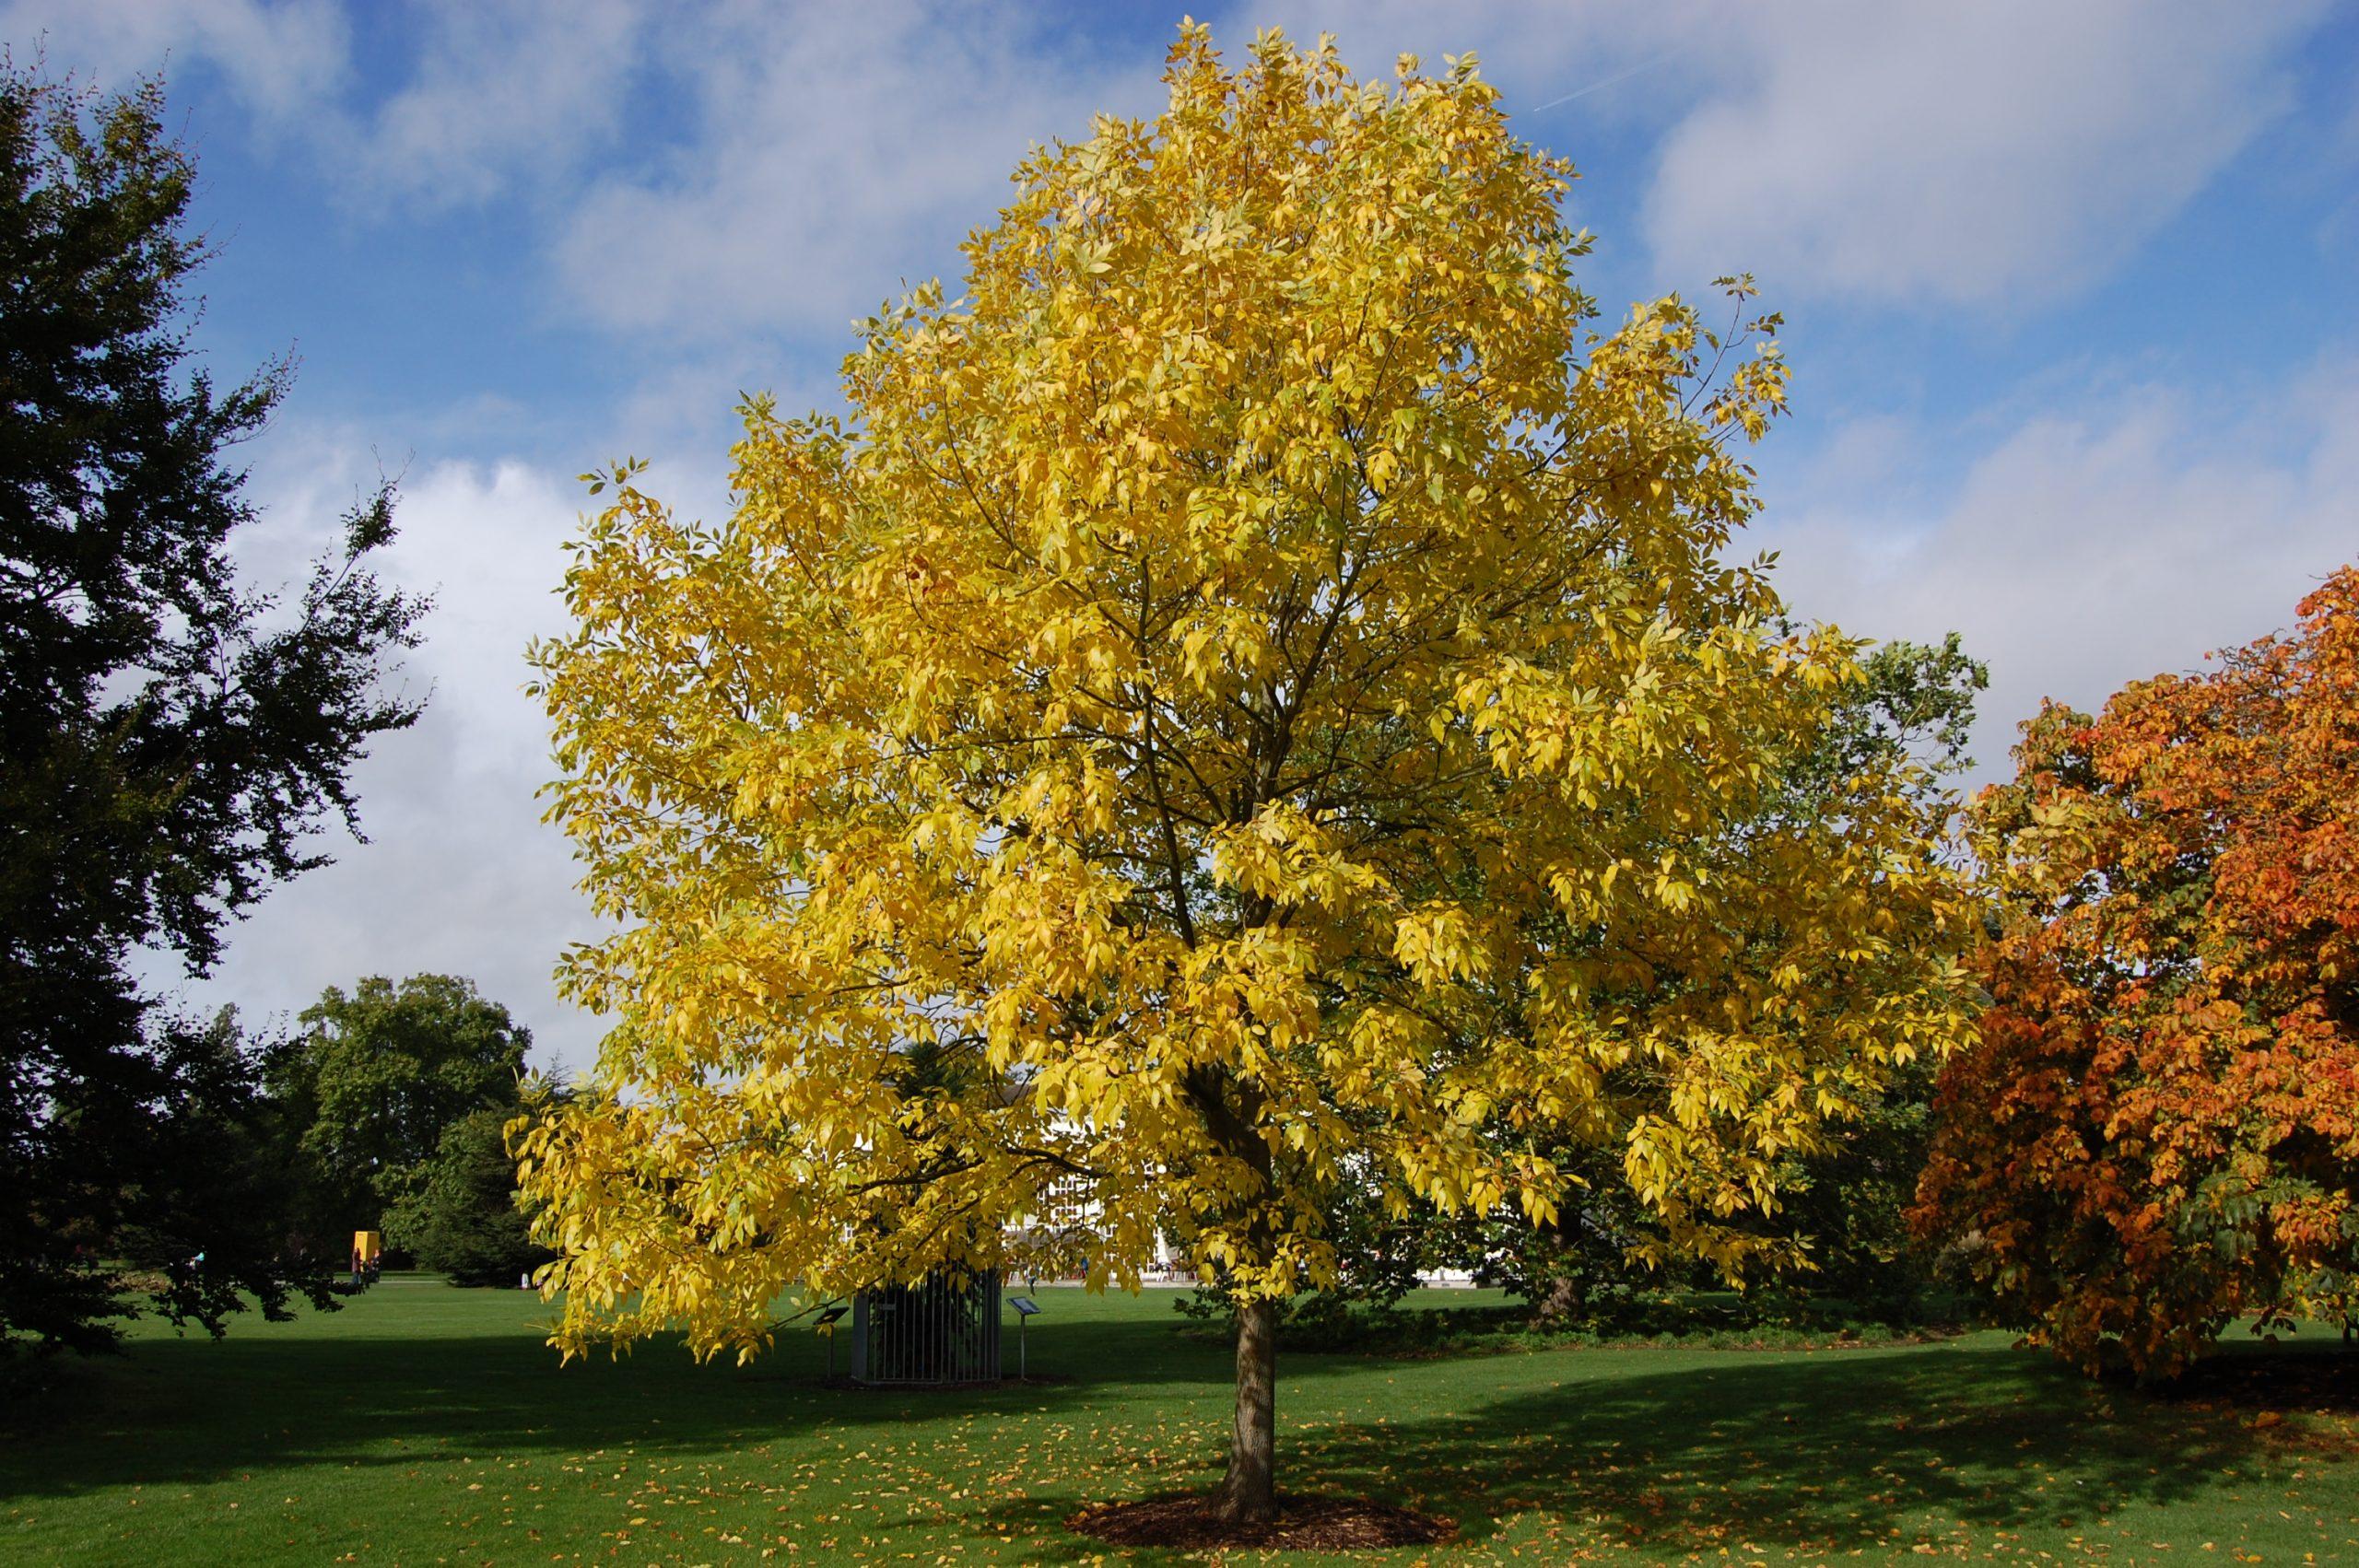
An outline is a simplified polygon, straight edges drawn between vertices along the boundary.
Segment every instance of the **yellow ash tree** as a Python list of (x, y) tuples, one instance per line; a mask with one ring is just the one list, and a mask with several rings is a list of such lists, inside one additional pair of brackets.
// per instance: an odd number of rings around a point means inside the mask
[(1873, 1096), (1893, 1065), (1958, 1034), (1954, 898), (1905, 778), (1859, 776), (1803, 811), (1788, 781), (1860, 673), (1843, 638), (1788, 632), (1760, 569), (1721, 558), (1755, 502), (1731, 447), (1759, 435), (1784, 392), (1768, 318), (1716, 336), (1676, 298), (1599, 333), (1558, 206), (1570, 169), (1516, 140), (1472, 63), (1373, 85), (1272, 33), (1232, 72), (1191, 25), (1171, 53), (1168, 111), (1034, 153), (997, 223), (969, 238), (964, 298), (927, 286), (872, 321), (843, 370), (851, 417), (785, 419), (757, 400), (735, 453), (735, 511), (718, 526), (678, 520), (619, 464), (566, 579), (576, 629), (535, 652), (563, 770), (553, 802), (618, 934), (568, 958), (571, 994), (617, 1020), (583, 1093), (518, 1137), (569, 1352), (682, 1326), (698, 1355), (762, 1349), (781, 1291), (815, 1297), (997, 1265), (1050, 1214), (1092, 1281), (1133, 1287), (1159, 1233), (1238, 1303), (1237, 1410), (1221, 1511), (1250, 1519), (1273, 1507), (1273, 1303), (1327, 1274), (1326, 1199), (1345, 1180), (1451, 1209), (1516, 1207), (1543, 1221), (1582, 1198), (1542, 1148), (1608, 1148), (1672, 1247), (1740, 1271), (1789, 1255), (1766, 1225), (1778, 1165)]

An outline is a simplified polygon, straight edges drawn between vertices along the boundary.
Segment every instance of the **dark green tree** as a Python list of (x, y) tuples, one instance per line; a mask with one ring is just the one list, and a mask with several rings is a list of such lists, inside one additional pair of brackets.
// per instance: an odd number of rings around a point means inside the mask
[(120, 1163), (122, 1209), (111, 1238), (122, 1258), (140, 1268), (166, 1310), (182, 1320), (218, 1325), (240, 1307), (239, 1294), (259, 1280), (265, 1307), (283, 1306), (297, 1288), (317, 1298), (318, 1272), (288, 1281), (288, 1222), (299, 1190), (299, 1172), (286, 1160), (279, 1108), (261, 1088), (257, 1068), (264, 1048), (243, 1031), (234, 1009), (225, 1007), (209, 1021), (167, 1020), (159, 1025), (160, 1047), (147, 1059), (151, 1082), (120, 1111), (139, 1128), (134, 1158)]
[[(1321, 1207), (1326, 1236), (1335, 1247), (1337, 1276), (1321, 1288), (1305, 1291), (1281, 1305), (1277, 1325), (1282, 1341), (1289, 1349), (1316, 1351), (1351, 1346), (1366, 1339), (1370, 1324), (1391, 1311), (1419, 1282), (1420, 1270), (1458, 1266), (1467, 1250), (1463, 1240), (1471, 1226), (1445, 1219), (1429, 1205), (1415, 1202), (1402, 1214), (1392, 1213), (1374, 1182), (1345, 1179), (1332, 1187)], [(1174, 1306), (1183, 1316), (1219, 1326), (1224, 1336), (1236, 1332), (1236, 1304), (1219, 1279), (1177, 1296)]]
[(269, 1068), (269, 1082), (291, 1125), (301, 1129), (296, 1143), (312, 1188), (304, 1205), (306, 1231), (322, 1243), (346, 1241), (354, 1230), (381, 1228), (392, 1207), (421, 1190), (450, 1129), (480, 1110), (512, 1116), (520, 1106), (529, 1032), (465, 978), (428, 974), (395, 982), (381, 977), (365, 977), (349, 992), (332, 987), (299, 1019), (303, 1032), (279, 1050)]
[(507, 1148), (504, 1129), (515, 1109), (488, 1107), (468, 1113), (444, 1129), (432, 1159), (385, 1214), (387, 1245), (409, 1251), (420, 1266), (440, 1272), (462, 1286), (509, 1285), (554, 1256), (529, 1237), (526, 1214), (518, 1206), (517, 1164)]
[(1839, 781), (1845, 777), (1902, 757), (1919, 764), (1918, 789), (1929, 801), (1950, 790), (1975, 763), (1967, 752), (1978, 694), (1988, 687), (1988, 666), (1966, 654), (1959, 633), (1951, 632), (1939, 646), (1898, 640), (1879, 644), (1860, 660), (1864, 681), (1833, 707), (1815, 747), (1789, 762), (1784, 810), (1821, 810), (1838, 798)]
[[(372, 738), (414, 722), (421, 704), (382, 687), (389, 659), (415, 645), (425, 602), (381, 587), (362, 562), (393, 536), (391, 490), (364, 498), (346, 518), (342, 546), (285, 592), (241, 581), (229, 541), (254, 515), (232, 454), (287, 393), (290, 368), (276, 362), (235, 385), (217, 385), (191, 351), (189, 280), (205, 248), (187, 226), (193, 173), (186, 152), (163, 134), (159, 87), (103, 98), (0, 64), (0, 1348), (103, 1348), (130, 1296), (132, 1242), (180, 1257), (190, 1282), (155, 1296), (166, 1312), (216, 1329), (245, 1292), (275, 1314), (302, 1266), (261, 1244), (275, 1217), (185, 1199), (217, 1175), (206, 1162), (156, 1168), (157, 1129), (193, 1116), (241, 1115), (253, 1089), (252, 1053), (159, 1016), (126, 967), (135, 949), (164, 949), (202, 975), (218, 957), (223, 924), (278, 883), (324, 860), (315, 831), (334, 820), (358, 835), (349, 772)], [(144, 1229), (134, 1238), (124, 1195), (137, 1191)]]

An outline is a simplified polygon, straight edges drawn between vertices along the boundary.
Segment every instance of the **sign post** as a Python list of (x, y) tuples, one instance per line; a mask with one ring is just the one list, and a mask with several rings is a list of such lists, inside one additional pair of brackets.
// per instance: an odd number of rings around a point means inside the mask
[(1027, 1380), (1027, 1366), (1026, 1331), (1029, 1317), (1041, 1310), (1038, 1304), (1029, 1297), (1015, 1296), (1010, 1299), (1010, 1304), (1019, 1316), (1019, 1380)]
[(827, 1375), (831, 1382), (835, 1375), (834, 1341), (836, 1335), (836, 1325), (850, 1309), (844, 1305), (839, 1305), (826, 1309), (817, 1317), (815, 1324), (815, 1331), (824, 1336), (827, 1342)]

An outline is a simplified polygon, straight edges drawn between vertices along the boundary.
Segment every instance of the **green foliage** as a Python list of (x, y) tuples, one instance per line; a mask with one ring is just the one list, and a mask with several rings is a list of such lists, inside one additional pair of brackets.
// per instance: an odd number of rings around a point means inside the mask
[(58, 1242), (0, 1271), (0, 1305), (11, 1331), (42, 1349), (90, 1352), (111, 1347), (135, 1289), (174, 1325), (197, 1325), (219, 1337), (228, 1316), (252, 1305), (272, 1319), (284, 1317), (298, 1294), (327, 1306), (318, 1274), (286, 1246), (286, 1219), (296, 1199), (297, 1178), (285, 1159), (276, 1106), (260, 1091), (260, 1050), (243, 1036), (233, 1010), (224, 1009), (207, 1023), (170, 1017), (153, 1024), (144, 1050), (125, 1054), (108, 1073), (62, 1082), (41, 1130), (48, 1166), (65, 1179), (32, 1193), (19, 1225)]
[[(1897, 1065), (1879, 1095), (1862, 1100), (1850, 1116), (1829, 1122), (1818, 1147), (1794, 1160), (1774, 1223), (1783, 1232), (1807, 1239), (1813, 1269), (1802, 1281), (1815, 1296), (1851, 1302), (1878, 1322), (1907, 1322), (1938, 1309), (1929, 1254), (1917, 1245), (1906, 1214), (1927, 1157), (1937, 1063), (1922, 1056)], [(1959, 635), (1952, 631), (1938, 646), (1898, 640), (1879, 645), (1860, 660), (1863, 680), (1845, 700), (1833, 706), (1815, 747), (1788, 766), (1788, 797), (1779, 809), (1796, 812), (1826, 810), (1843, 798), (1844, 780), (1868, 773), (1896, 776), (1935, 813), (1950, 810), (1955, 779), (1974, 766), (1966, 751), (1975, 717), (1977, 694), (1988, 688), (1987, 666), (1965, 653)]]
[(1833, 1132), (1831, 1147), (1799, 1162), (1800, 1172), (1788, 1192), (1781, 1219), (1789, 1228), (1810, 1238), (1814, 1269), (1806, 1278), (1813, 1292), (1851, 1301), (1884, 1321), (1913, 1321), (1939, 1302), (1931, 1253), (1915, 1236), (1907, 1215), (1927, 1158), (1933, 1120), (1931, 1106), (1937, 1064), (1919, 1059), (1896, 1074), (1888, 1094)]
[(165, 1170), (151, 1156), (186, 1117), (246, 1117), (252, 1085), (246, 1058), (156, 1014), (125, 967), (135, 949), (164, 949), (201, 974), (217, 958), (223, 924), (280, 881), (323, 862), (312, 833), (332, 819), (358, 831), (348, 774), (371, 737), (412, 723), (420, 705), (378, 687), (388, 657), (415, 644), (424, 602), (381, 588), (361, 561), (392, 536), (390, 492), (364, 499), (348, 519), (345, 544), (288, 594), (239, 581), (230, 536), (253, 518), (229, 449), (258, 431), (289, 385), (284, 362), (225, 389), (189, 363), (184, 289), (205, 247), (186, 228), (194, 170), (163, 131), (160, 88), (104, 99), (0, 65), (0, 1355), (19, 1345), (91, 1350), (111, 1342), (128, 1277), (100, 1259), (125, 1252), (133, 1213), (175, 1215), (170, 1244), (214, 1259), (238, 1256), (246, 1273), (158, 1298), (212, 1328), (250, 1291), (267, 1305), (284, 1293), (286, 1270), (238, 1238), (255, 1215), (180, 1185), (217, 1176), (209, 1161)]
[(428, 973), (395, 982), (382, 977), (366, 977), (349, 992), (332, 987), (299, 1017), (304, 1032), (277, 1055), (270, 1069), (271, 1088), (285, 1106), (312, 1188), (304, 1207), (308, 1229), (323, 1239), (381, 1225), (394, 1206), (423, 1192), (452, 1129), (478, 1111), (504, 1118), (522, 1107), (520, 1081), (532, 1037), (503, 1006), (480, 995), (471, 979)]
[(1988, 665), (1965, 654), (1959, 634), (1951, 631), (1938, 646), (1898, 640), (1880, 644), (1859, 661), (1864, 680), (1848, 700), (1835, 706), (1814, 748), (1791, 765), (1789, 777), (1796, 792), (1807, 798), (1835, 798), (1842, 778), (1880, 771), (1897, 760), (1919, 765), (1918, 786), (1929, 791), (1941, 789), (1975, 766), (1965, 749), (1974, 722), (1977, 694), (1988, 689)]
[(200, 1324), (218, 1339), (228, 1315), (241, 1309), (241, 1293), (251, 1293), (267, 1319), (283, 1319), (295, 1294), (327, 1305), (318, 1272), (303, 1268), (308, 1256), (287, 1246), (286, 1221), (297, 1198), (299, 1176), (283, 1158), (281, 1108), (264, 1093), (260, 1078), (264, 1048), (244, 1036), (233, 1009), (225, 1008), (207, 1023), (173, 1020), (162, 1029), (162, 1047), (152, 1059), (145, 1116), (124, 1106), (111, 1113), (138, 1127), (135, 1158), (119, 1163), (121, 1211), (106, 1244), (129, 1265), (161, 1280), (154, 1304), (175, 1325)]
[[(1921, 1056), (1896, 1066), (1880, 1095), (1863, 1101), (1850, 1117), (1829, 1123), (1821, 1147), (1797, 1159), (1777, 1219), (1781, 1229), (1808, 1239), (1813, 1268), (1804, 1281), (1814, 1294), (1851, 1302), (1879, 1322), (1908, 1322), (1939, 1309), (1929, 1252), (1917, 1243), (1907, 1215), (1928, 1156), (1937, 1063)], [(1843, 779), (1868, 773), (1896, 774), (1935, 813), (1949, 809), (1955, 780), (1975, 765), (1966, 751), (1975, 717), (1977, 694), (1988, 688), (1988, 666), (1967, 656), (1954, 631), (1937, 646), (1900, 640), (1880, 644), (1860, 661), (1864, 680), (1848, 700), (1834, 706), (1817, 747), (1789, 766), (1790, 811), (1821, 810), (1842, 798)]]
[[(1587, 1150), (1550, 1145), (1541, 1151), (1570, 1178), (1579, 1196), (1545, 1225), (1532, 1225), (1510, 1211), (1495, 1211), (1459, 1228), (1461, 1250), (1482, 1283), (1504, 1289), (1525, 1302), (1533, 1316), (1547, 1323), (1578, 1317), (1606, 1295), (1625, 1290), (1638, 1272), (1630, 1266), (1630, 1252), (1652, 1234), (1648, 1216), (1616, 1179), (1611, 1164)], [(1696, 1270), (1672, 1262), (1656, 1271), (1683, 1283), (1700, 1278)]]
[(510, 1285), (554, 1256), (530, 1239), (527, 1218), (518, 1202), (516, 1164), (508, 1152), (504, 1132), (511, 1110), (487, 1107), (460, 1117), (443, 1131), (435, 1154), (408, 1191), (389, 1207), (383, 1223), (388, 1246), (410, 1252), (419, 1266), (443, 1273), (452, 1283), (464, 1286)]
[[(1345, 1181), (1334, 1187), (1323, 1209), (1324, 1233), (1336, 1256), (1334, 1274), (1318, 1288), (1291, 1296), (1280, 1304), (1279, 1331), (1286, 1347), (1318, 1347), (1348, 1341), (1366, 1316), (1387, 1313), (1419, 1285), (1419, 1270), (1453, 1265), (1458, 1258), (1457, 1232), (1427, 1204), (1411, 1204), (1396, 1214), (1372, 1183)], [(1233, 1333), (1237, 1320), (1235, 1293), (1215, 1273), (1215, 1281), (1180, 1293), (1174, 1306), (1184, 1316), (1217, 1324)]]

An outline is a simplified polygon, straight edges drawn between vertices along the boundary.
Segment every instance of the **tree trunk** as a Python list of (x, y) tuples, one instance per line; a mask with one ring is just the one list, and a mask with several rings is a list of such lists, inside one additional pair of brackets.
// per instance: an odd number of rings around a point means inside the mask
[(1256, 1299), (1238, 1309), (1235, 1415), (1226, 1474), (1215, 1499), (1218, 1516), (1231, 1523), (1263, 1521), (1274, 1515), (1274, 1385), (1278, 1305), (1273, 1300)]
[(1534, 1305), (1533, 1316), (1542, 1323), (1554, 1323), (1579, 1314), (1586, 1305), (1586, 1287), (1584, 1281), (1569, 1276), (1557, 1276), (1548, 1281)]

